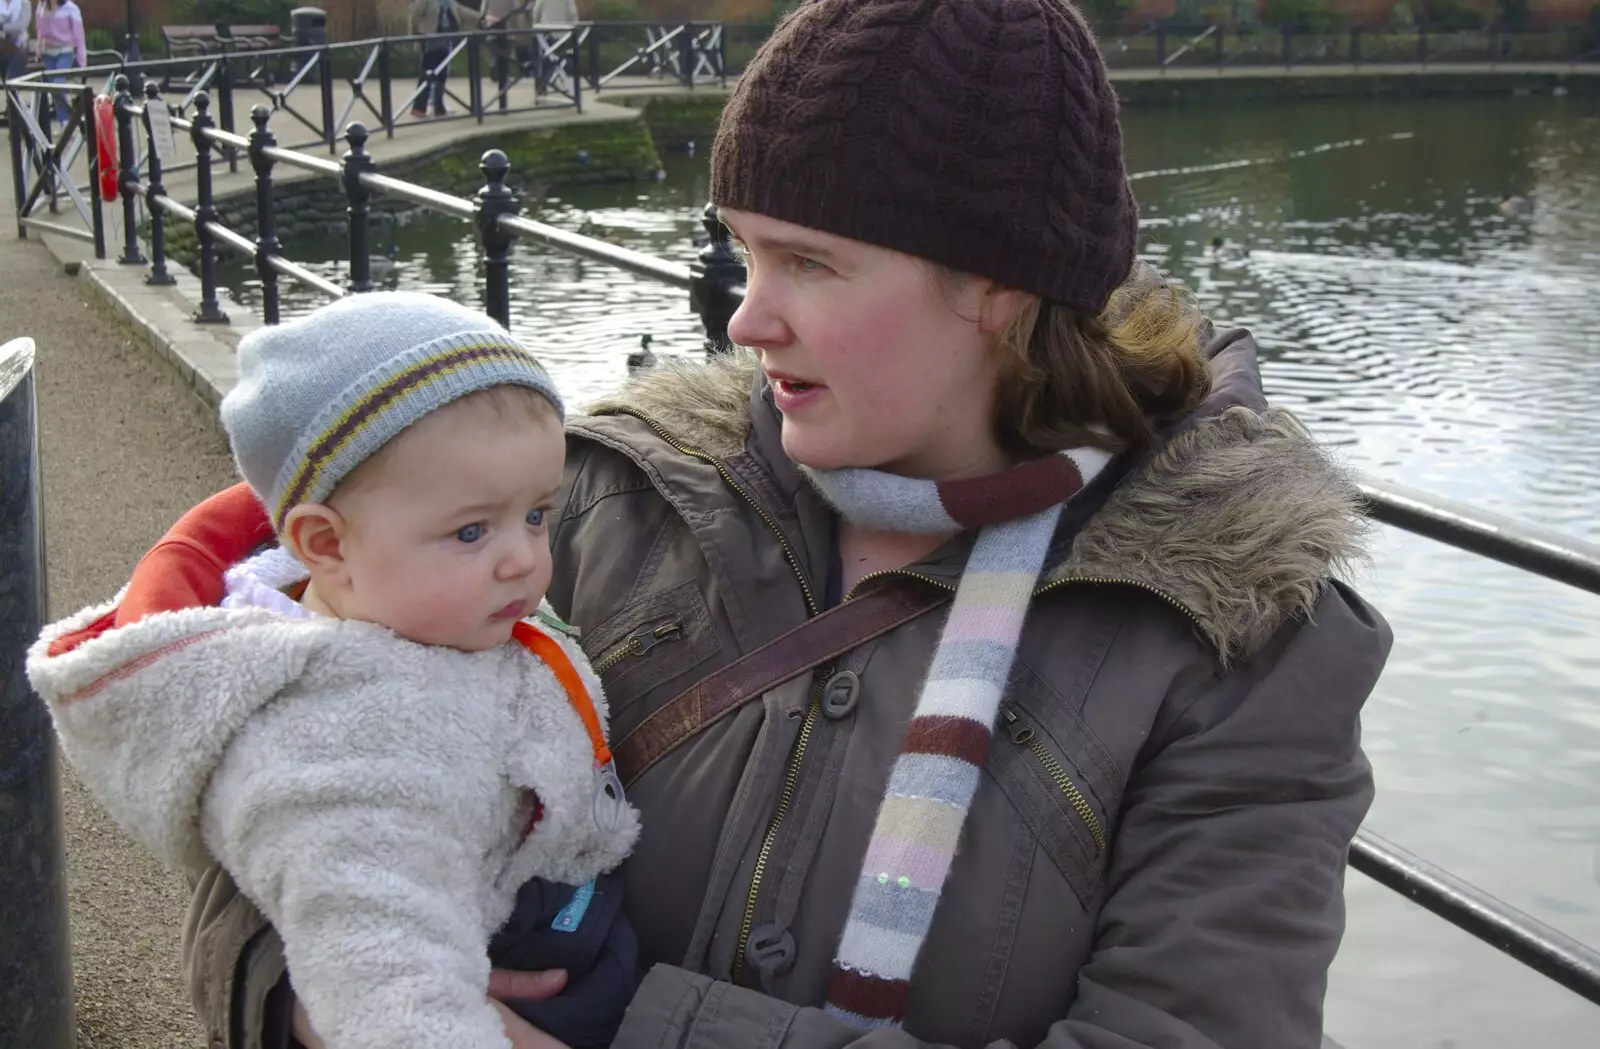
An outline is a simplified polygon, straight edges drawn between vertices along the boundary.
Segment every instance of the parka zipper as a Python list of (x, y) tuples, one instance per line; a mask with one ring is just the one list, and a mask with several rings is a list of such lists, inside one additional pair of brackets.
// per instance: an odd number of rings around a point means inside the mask
[(1061, 762), (1045, 747), (1037, 732), (1021, 720), (1012, 705), (1002, 706), (1001, 714), (1011, 740), (1014, 744), (1028, 748), (1042, 767), (1045, 773), (1063, 793), (1089, 832), (1097, 855), (1105, 849), (1106, 841), (1102, 824), (1080, 789), (1072, 781)]
[(737, 983), (744, 966), (744, 956), (751, 933), (760, 887), (779, 831), (795, 793), (801, 762), (821, 709), (821, 701), (824, 684), (832, 674), (832, 666), (821, 666), (814, 673), (810, 700), (788, 762), (778, 805), (769, 823), (753, 870), (732, 967), (732, 981)]
[[(776, 809), (769, 823), (753, 873), (732, 968), (733, 978), (736, 982), (743, 969), (743, 958), (752, 928), (754, 913), (765, 871), (778, 833), (794, 795), (803, 758), (821, 708), (822, 683), (827, 676), (818, 672), (810, 702), (787, 764), (783, 789)], [(681, 453), (714, 466), (728, 486), (744, 499), (761, 518), (778, 541), (801, 589), (809, 616), (816, 616), (820, 611), (815, 595), (801, 567), (796, 553), (778, 524), (738, 482), (722, 462), (714, 456), (682, 444), (661, 424), (647, 415), (628, 408), (617, 408), (615, 412), (636, 418), (647, 425), (666, 443)]]
[(602, 676), (627, 658), (644, 655), (661, 643), (679, 640), (682, 636), (681, 624), (676, 620), (667, 620), (657, 625), (637, 630), (594, 662), (593, 667), (597, 675)]

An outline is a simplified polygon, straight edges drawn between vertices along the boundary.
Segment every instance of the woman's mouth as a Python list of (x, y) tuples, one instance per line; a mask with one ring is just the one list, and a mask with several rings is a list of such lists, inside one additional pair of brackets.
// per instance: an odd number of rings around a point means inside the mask
[(814, 402), (826, 388), (820, 384), (808, 382), (791, 376), (768, 375), (773, 391), (775, 404), (779, 411), (788, 414), (795, 412)]

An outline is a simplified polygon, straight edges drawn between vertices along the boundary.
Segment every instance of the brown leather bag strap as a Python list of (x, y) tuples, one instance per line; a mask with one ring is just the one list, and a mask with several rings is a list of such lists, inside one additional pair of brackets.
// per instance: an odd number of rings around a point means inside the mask
[(625, 784), (630, 784), (680, 744), (772, 688), (845, 653), (951, 600), (950, 592), (897, 578), (825, 611), (695, 683), (644, 720), (611, 748), (617, 769)]

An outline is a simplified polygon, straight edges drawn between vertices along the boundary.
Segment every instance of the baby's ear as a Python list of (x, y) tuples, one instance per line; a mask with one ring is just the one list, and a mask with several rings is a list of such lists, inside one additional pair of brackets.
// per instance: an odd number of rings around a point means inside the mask
[(312, 572), (313, 577), (340, 570), (344, 567), (342, 540), (347, 530), (346, 522), (340, 514), (329, 505), (320, 503), (304, 503), (293, 507), (286, 516), (281, 531), (281, 541), (284, 547)]

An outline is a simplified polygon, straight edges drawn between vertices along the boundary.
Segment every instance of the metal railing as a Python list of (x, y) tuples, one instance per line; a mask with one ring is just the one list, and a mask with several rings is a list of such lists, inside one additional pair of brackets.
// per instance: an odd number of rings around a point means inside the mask
[[(434, 92), (450, 111), (427, 119), (484, 121), (489, 116), (570, 108), (582, 112), (584, 90), (647, 89), (657, 84), (687, 87), (726, 83), (722, 23), (587, 22), (574, 24), (470, 31), (435, 36), (403, 35), (340, 43), (235, 51), (230, 49), (125, 63), (116, 52), (94, 52), (113, 61), (47, 74), (39, 70), (10, 82), (21, 90), (44, 91), (106, 83), (116, 74), (128, 75), (136, 95), (146, 80), (155, 79), (165, 94), (179, 93), (172, 103), (179, 117), (188, 118), (199, 93), (210, 96), (221, 131), (234, 132), (238, 102), (257, 101), (293, 119), (300, 134), (285, 145), (300, 150), (320, 143), (335, 153), (341, 130), (357, 115), (392, 138), (406, 114), (428, 108)], [(239, 154), (230, 147), (223, 154), (233, 171), (238, 169)]]
[(1100, 45), (1108, 65), (1114, 70), (1211, 68), (1219, 71), (1242, 66), (1274, 66), (1286, 69), (1337, 66), (1429, 65), (1443, 62), (1482, 65), (1530, 64), (1558, 68), (1600, 62), (1600, 37), (1580, 25), (1518, 30), (1495, 24), (1480, 28), (1463, 29), (1421, 24), (1404, 28), (1373, 28), (1357, 26), (1333, 30), (1266, 24), (1185, 23), (1176, 19), (1151, 23), (1142, 30), (1113, 29), (1100, 33)]

